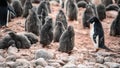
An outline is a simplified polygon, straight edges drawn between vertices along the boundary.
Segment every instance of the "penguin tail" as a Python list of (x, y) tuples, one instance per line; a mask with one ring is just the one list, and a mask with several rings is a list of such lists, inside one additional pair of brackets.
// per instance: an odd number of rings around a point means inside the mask
[(117, 52), (112, 50), (105, 45), (104, 45), (103, 49), (104, 49), (111, 52), (118, 54), (120, 54), (120, 52)]

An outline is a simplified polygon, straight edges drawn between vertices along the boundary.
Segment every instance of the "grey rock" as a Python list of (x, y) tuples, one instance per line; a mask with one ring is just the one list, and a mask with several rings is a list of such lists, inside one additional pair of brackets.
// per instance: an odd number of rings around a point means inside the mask
[(104, 62), (104, 57), (100, 56), (96, 57), (96, 62), (99, 63), (103, 64)]
[(45, 68), (40, 65), (39, 65), (34, 68)]
[(0, 64), (0, 68), (4, 68), (7, 67), (6, 63), (5, 62), (1, 62)]
[(43, 67), (47, 66), (49, 64), (42, 58), (38, 58), (40, 59), (35, 60), (35, 66), (38, 66), (39, 65)]
[(17, 57), (15, 55), (11, 55), (7, 57), (6, 60), (7, 61), (16, 61)]
[(0, 55), (4, 57), (5, 53), (6, 52), (2, 49), (0, 49)]
[(30, 62), (25, 59), (17, 59), (15, 63), (16, 67), (20, 66), (21, 67), (22, 66), (24, 68), (30, 68), (31, 67)]
[(4, 62), (5, 61), (5, 57), (4, 59), (0, 54), (0, 62)]
[(78, 59), (74, 56), (69, 56), (68, 61), (68, 62), (75, 63), (77, 60)]
[(16, 68), (15, 62), (11, 61), (10, 62), (6, 62), (6, 65), (11, 68)]
[(43, 49), (39, 49), (41, 50), (37, 50), (35, 54), (35, 59), (41, 58), (45, 58), (43, 59), (48, 60), (54, 58), (54, 54)]
[(64, 64), (65, 66), (65, 62), (64, 62), (61, 60), (56, 60), (52, 59), (47, 61), (49, 63), (58, 63), (63, 66)]
[(52, 66), (56, 68), (60, 68), (62, 66), (58, 63), (49, 63), (48, 65)]
[(61, 68), (77, 68), (77, 66), (76, 65), (71, 63), (68, 63)]
[(76, 67), (79, 68), (87, 68), (87, 66), (82, 64), (80, 64)]
[(108, 66), (110, 68), (120, 68), (120, 64), (119, 63), (111, 62), (105, 62), (104, 64)]
[(105, 57), (104, 60), (106, 62), (112, 62), (113, 61), (112, 57)]
[(16, 47), (10, 46), (7, 51), (9, 55), (15, 55), (18, 51), (18, 49)]
[(51, 66), (47, 66), (44, 68), (56, 68), (52, 66)]
[(109, 67), (103, 64), (96, 63), (95, 66), (95, 68), (109, 68)]

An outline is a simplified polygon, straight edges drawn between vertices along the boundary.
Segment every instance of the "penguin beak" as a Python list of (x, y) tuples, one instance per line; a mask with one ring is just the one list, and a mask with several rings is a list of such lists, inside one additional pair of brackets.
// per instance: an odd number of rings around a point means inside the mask
[(8, 6), (8, 10), (11, 11), (14, 16), (16, 16), (16, 14), (13, 8), (9, 5)]

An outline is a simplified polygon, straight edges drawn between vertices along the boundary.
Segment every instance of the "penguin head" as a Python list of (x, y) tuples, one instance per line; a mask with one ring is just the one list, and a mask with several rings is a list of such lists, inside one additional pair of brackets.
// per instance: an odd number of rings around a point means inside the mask
[(58, 21), (57, 22), (57, 26), (63, 27), (61, 26), (63, 26), (62, 22)]
[(9, 36), (13, 37), (17, 34), (15, 33), (17, 32), (11, 31), (7, 33), (9, 34), (7, 35), (11, 35)]
[(95, 22), (99, 21), (97, 17), (95, 16), (93, 17), (91, 17), (87, 22), (91, 23), (92, 25), (94, 21)]
[(68, 26), (67, 30), (70, 34), (70, 36), (73, 36), (74, 34), (74, 30), (73, 26)]

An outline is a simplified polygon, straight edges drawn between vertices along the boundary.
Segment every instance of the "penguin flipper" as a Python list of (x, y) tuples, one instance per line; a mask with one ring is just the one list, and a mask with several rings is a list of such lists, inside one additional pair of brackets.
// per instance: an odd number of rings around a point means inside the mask
[(11, 7), (13, 6), (8, 5), (8, 9), (11, 13), (12, 11), (13, 16), (16, 16), (16, 11), (15, 13), (14, 8)]

